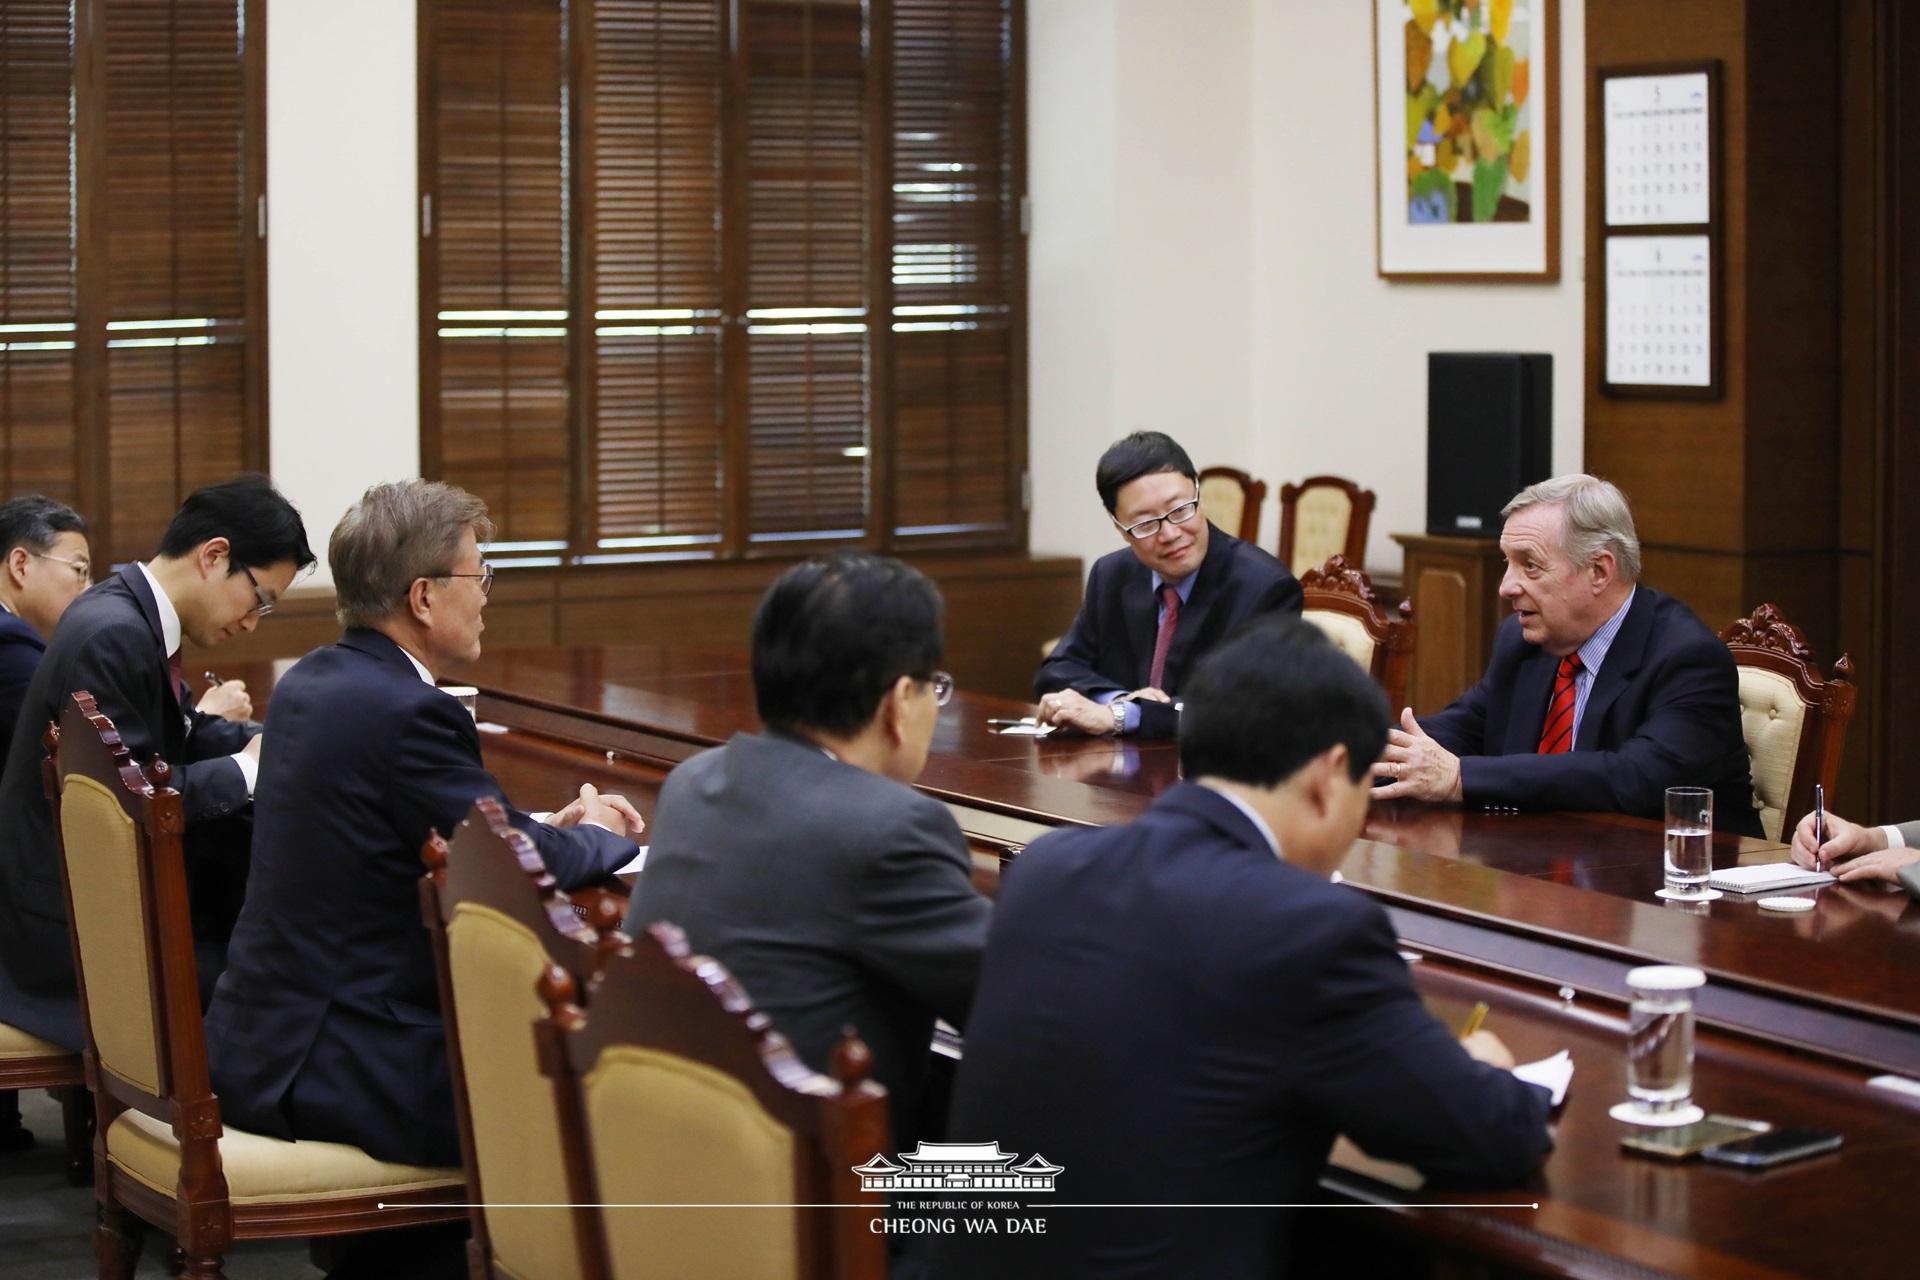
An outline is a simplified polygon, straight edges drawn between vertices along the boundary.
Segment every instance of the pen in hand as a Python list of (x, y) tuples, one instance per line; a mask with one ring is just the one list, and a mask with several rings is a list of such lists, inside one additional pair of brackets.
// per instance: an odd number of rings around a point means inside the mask
[(1457, 1038), (1464, 1041), (1479, 1031), (1483, 1022), (1490, 1011), (1490, 1006), (1485, 1002), (1477, 1002), (1469, 1013), (1466, 1020), (1458, 1034)]
[(1813, 870), (1818, 871), (1826, 871), (1822, 850), (1827, 838), (1824, 814), (1824, 785), (1816, 782), (1814, 789), (1814, 859)]
[(218, 686), (226, 682), (215, 673), (210, 670), (203, 670), (203, 678), (212, 686)]

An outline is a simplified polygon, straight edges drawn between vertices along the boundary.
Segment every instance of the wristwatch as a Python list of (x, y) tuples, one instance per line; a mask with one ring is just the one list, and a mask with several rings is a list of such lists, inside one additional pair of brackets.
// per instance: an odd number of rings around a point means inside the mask
[(1123, 734), (1126, 727), (1126, 716), (1125, 712), (1127, 703), (1125, 699), (1116, 699), (1108, 705), (1113, 713), (1114, 721), (1113, 734), (1117, 736)]

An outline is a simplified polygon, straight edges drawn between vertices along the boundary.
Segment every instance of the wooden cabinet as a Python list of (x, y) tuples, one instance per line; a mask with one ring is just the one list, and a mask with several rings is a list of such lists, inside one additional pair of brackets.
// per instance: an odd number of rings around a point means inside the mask
[(1403, 547), (1405, 589), (1412, 600), (1418, 633), (1411, 680), (1411, 704), (1417, 716), (1440, 710), (1478, 679), (1488, 659), (1496, 628), (1511, 608), (1498, 595), (1505, 561), (1495, 540), (1396, 532), (1391, 537)]

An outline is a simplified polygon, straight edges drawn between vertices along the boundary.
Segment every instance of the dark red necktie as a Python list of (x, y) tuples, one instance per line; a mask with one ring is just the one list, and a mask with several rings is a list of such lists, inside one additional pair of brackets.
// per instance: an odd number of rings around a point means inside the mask
[(1574, 715), (1576, 700), (1575, 677), (1583, 665), (1575, 652), (1561, 659), (1557, 668), (1552, 695), (1547, 712), (1537, 752), (1541, 754), (1556, 754), (1571, 751), (1573, 744)]
[(1148, 682), (1149, 687), (1164, 691), (1163, 678), (1170, 643), (1178, 622), (1181, 605), (1178, 589), (1169, 585), (1161, 589), (1164, 605), (1157, 633)]

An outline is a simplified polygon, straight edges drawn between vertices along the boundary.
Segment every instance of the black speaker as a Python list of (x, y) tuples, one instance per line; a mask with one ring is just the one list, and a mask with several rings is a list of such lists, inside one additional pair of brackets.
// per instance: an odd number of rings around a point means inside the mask
[(1427, 529), (1428, 534), (1498, 538), (1502, 524), (1500, 510), (1519, 490), (1551, 475), (1551, 426), (1552, 357), (1542, 353), (1433, 353), (1429, 354)]

